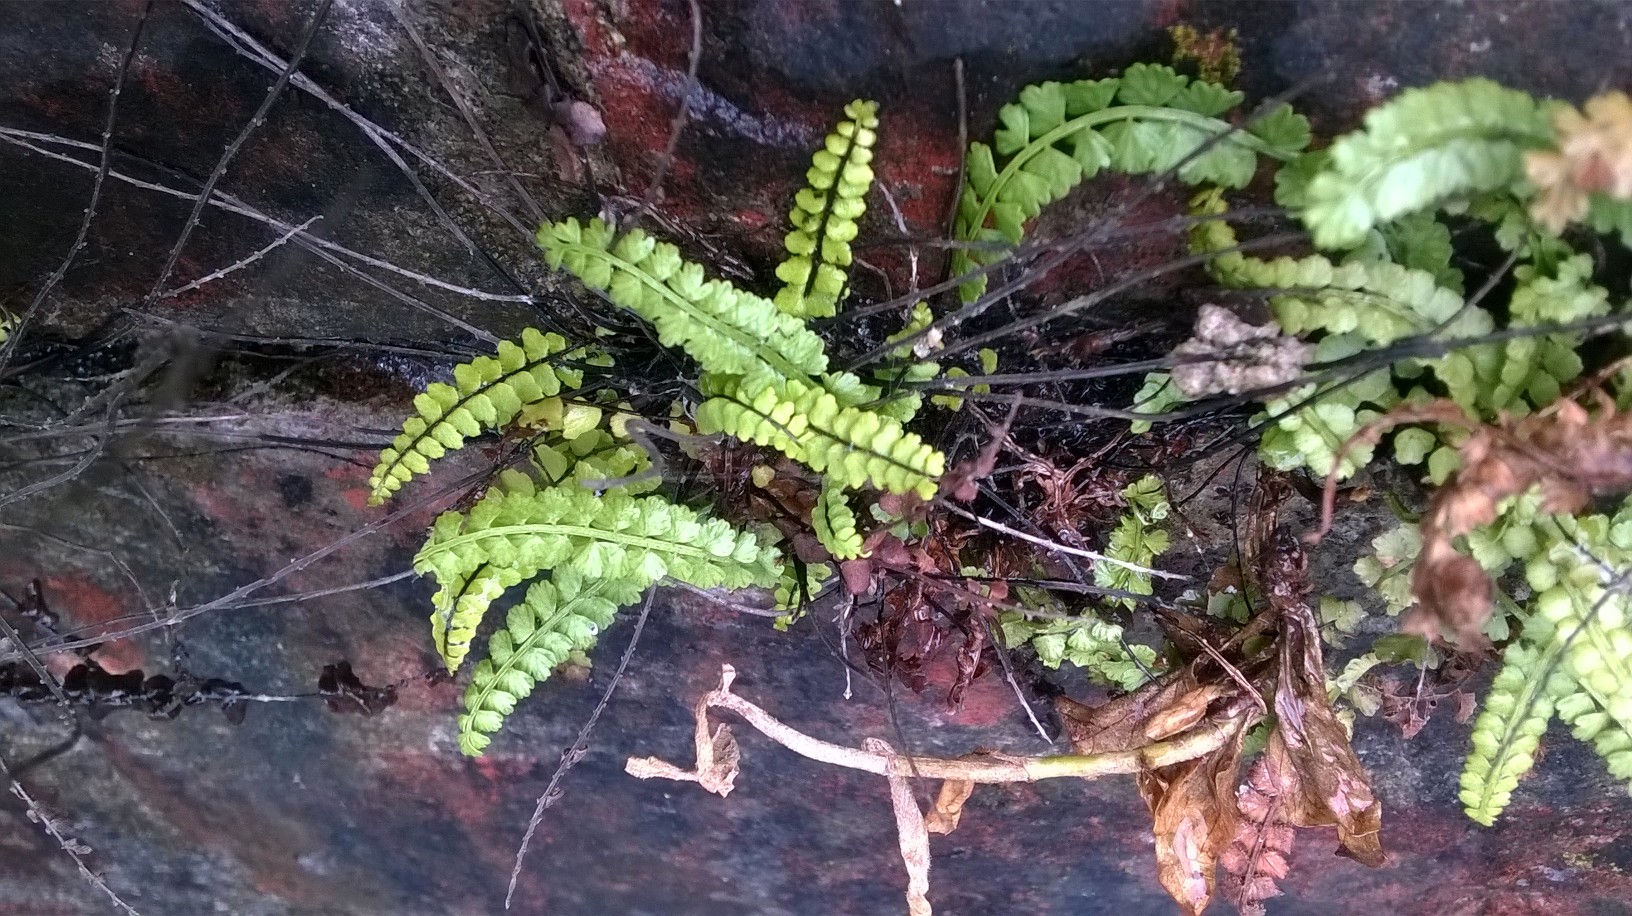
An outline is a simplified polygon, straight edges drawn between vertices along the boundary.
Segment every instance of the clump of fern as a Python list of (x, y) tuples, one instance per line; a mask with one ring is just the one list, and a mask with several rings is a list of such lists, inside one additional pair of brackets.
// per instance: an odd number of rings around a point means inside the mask
[[(784, 564), (773, 541), (649, 492), (659, 484), (646, 446), (626, 434), (633, 415), (604, 384), (588, 397), (584, 374), (612, 366), (608, 352), (528, 328), (519, 340), (500, 342), (497, 353), (454, 367), (452, 382), (430, 384), (370, 477), (371, 501), (381, 503), (438, 459), (480, 435), (524, 428), (530, 435), (528, 471), (504, 471), (470, 508), (441, 514), (415, 561), (415, 570), (436, 579), (432, 640), (450, 673), (462, 666), (490, 606), (514, 586), (533, 583), (491, 638), (465, 695), (466, 713), (459, 718), (459, 747), (479, 756), (520, 700), (569, 657), (588, 649), (617, 612), (665, 577), (705, 588), (775, 587), (780, 601), (797, 601), (819, 589), (831, 570), (824, 564)], [(708, 275), (702, 266), (683, 260), (677, 248), (635, 229), (620, 232), (606, 222), (570, 219), (541, 226), (536, 239), (550, 266), (566, 270), (653, 326), (661, 344), (683, 350), (699, 366), (702, 401), (689, 409), (692, 431), (771, 446), (824, 476), (812, 528), (835, 559), (859, 557), (862, 539), (846, 493), (867, 487), (931, 499), (946, 465), (943, 454), (903, 427), (917, 407), (916, 395), (885, 397), (882, 386), (830, 368), (826, 345), (804, 321), (834, 314), (847, 291), (850, 248), (872, 179), (870, 162), (878, 124), (875, 104), (857, 100), (815, 156), (793, 210), (788, 259), (777, 272), (786, 285), (773, 301)], [(926, 378), (938, 368), (909, 362), (905, 377)]]
[[(1226, 287), (1265, 291), (1279, 330), (1314, 343), (1314, 364), (1358, 366), (1262, 399), (1260, 457), (1272, 467), (1349, 477), (1374, 459), (1371, 444), (1352, 440), (1367, 423), (1396, 408), (1445, 396), (1473, 418), (1488, 423), (1545, 409), (1581, 374), (1584, 331), (1542, 330), (1491, 340), (1489, 332), (1570, 325), (1610, 314), (1609, 293), (1592, 280), (1598, 265), (1557, 235), (1566, 224), (1580, 220), (1599, 232), (1622, 230), (1632, 189), (1632, 107), (1612, 98), (1588, 104), (1588, 117), (1479, 78), (1409, 90), (1368, 114), (1364, 128), (1290, 162), (1278, 174), (1276, 199), (1307, 225), (1317, 252), (1298, 257), (1257, 258), (1241, 253), (1219, 188), (1196, 195), (1192, 210), (1204, 219), (1191, 231), (1192, 248), (1207, 255), (1213, 278)], [(1507, 804), (1519, 778), (1531, 767), (1545, 724), (1556, 714), (1599, 751), (1616, 777), (1632, 779), (1632, 671), (1624, 662), (1632, 648), (1624, 588), (1608, 581), (1606, 569), (1631, 560), (1632, 528), (1625, 515), (1541, 518), (1533, 496), (1508, 501), (1497, 520), (1469, 535), (1465, 549), (1493, 576), (1521, 563), (1534, 597), (1518, 604), (1508, 598), (1485, 632), (1505, 644), (1502, 669), (1486, 696), (1463, 777), (1461, 797), (1471, 818), (1488, 825)], [(1487, 309), (1466, 299), (1442, 212), (1485, 223), (1515, 260), (1512, 291), (1503, 307)], [(1395, 614), (1414, 602), (1409, 574), (1421, 544), (1407, 524), (1380, 536), (1355, 569)], [(1458, 469), (1462, 429), (1428, 424), (1397, 430), (1390, 442), (1393, 457), (1438, 484)], [(1136, 409), (1152, 415), (1209, 392), (1185, 391), (1164, 373), (1154, 373), (1136, 398)], [(1387, 355), (1392, 346), (1407, 338), (1433, 339), (1445, 356)], [(1572, 185), (1577, 168), (1591, 179)]]

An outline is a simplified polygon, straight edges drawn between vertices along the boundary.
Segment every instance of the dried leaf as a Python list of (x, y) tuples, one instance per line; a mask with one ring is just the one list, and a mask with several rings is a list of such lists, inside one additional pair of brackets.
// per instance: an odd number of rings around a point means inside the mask
[(1168, 893), (1193, 916), (1201, 916), (1215, 892), (1215, 868), (1219, 855), (1234, 835), (1238, 815), (1234, 794), (1239, 764), (1242, 730), (1238, 730), (1233, 740), (1207, 756), (1139, 774), (1137, 781), (1139, 790), (1152, 814), (1159, 880)]
[(1149, 743), (1144, 730), (1155, 718), (1174, 706), (1179, 699), (1199, 687), (1194, 672), (1187, 666), (1155, 680), (1134, 692), (1091, 707), (1062, 696), (1055, 698), (1055, 706), (1064, 726), (1066, 736), (1077, 753), (1086, 755), (1129, 750)]
[(1210, 705), (1216, 700), (1236, 692), (1231, 687), (1223, 685), (1204, 685), (1179, 696), (1169, 707), (1158, 712), (1150, 718), (1143, 728), (1144, 737), (1152, 741), (1160, 741), (1178, 734), (1199, 723), (1206, 715)]
[[(1380, 843), (1381, 805), (1372, 792), (1368, 778), (1351, 745), (1346, 729), (1338, 720), (1329, 702), (1319, 632), (1313, 614), (1306, 603), (1281, 603), (1271, 591), (1271, 601), (1281, 613), (1281, 662), (1274, 703), (1278, 721), (1265, 753), (1281, 753), (1296, 780), (1297, 793), (1284, 798), (1287, 821), (1300, 826), (1337, 826), (1341, 853), (1375, 868), (1386, 860)], [(1289, 536), (1278, 546), (1277, 554), (1290, 549), (1303, 553)]]
[(1621, 200), (1632, 199), (1632, 101), (1624, 92), (1614, 91), (1593, 97), (1585, 103), (1585, 116), (1568, 105), (1560, 105), (1553, 115), (1553, 124), (1558, 136), (1558, 151), (1533, 151), (1526, 153), (1526, 173), (1539, 192), (1531, 205), (1531, 215), (1556, 235), (1569, 223), (1586, 217), (1591, 192), (1602, 192)]
[(1220, 856), (1219, 863), (1225, 873), (1222, 885), (1225, 899), (1237, 907), (1242, 916), (1263, 916), (1262, 901), (1282, 893), (1276, 883), (1289, 874), (1289, 857), (1295, 838), (1294, 829), (1281, 818), (1281, 799), (1298, 791), (1291, 783), (1296, 777), (1284, 763), (1283, 747), (1274, 754), (1266, 751), (1249, 770), (1247, 782), (1237, 795), (1239, 817), (1233, 839)]
[[(1412, 589), (1420, 604), (1403, 621), (1406, 629), (1435, 639), (1447, 634), (1462, 644), (1477, 647), (1483, 644), (1482, 630), (1491, 613), (1493, 584), (1474, 560), (1454, 550), (1453, 541), (1496, 518), (1500, 501), (1539, 486), (1543, 513), (1574, 513), (1584, 508), (1594, 494), (1632, 488), (1632, 414), (1620, 413), (1601, 391), (1596, 413), (1565, 397), (1540, 412), (1496, 426), (1478, 426), (1460, 450), (1461, 468), (1437, 491), (1420, 524), (1422, 551), (1412, 573)], [(1466, 425), (1468, 420), (1454, 404), (1438, 403), (1391, 412), (1387, 422), (1407, 422), (1423, 419)]]
[(959, 824), (963, 807), (973, 791), (975, 783), (961, 780), (947, 780), (942, 783), (934, 807), (926, 819), (927, 830), (931, 833), (944, 835), (953, 832)]
[(355, 675), (348, 661), (342, 661), (334, 665), (325, 666), (320, 674), (318, 691), (332, 711), (339, 713), (355, 712), (366, 717), (374, 715), (394, 705), (397, 699), (396, 687), (391, 685), (380, 687), (368, 687)]

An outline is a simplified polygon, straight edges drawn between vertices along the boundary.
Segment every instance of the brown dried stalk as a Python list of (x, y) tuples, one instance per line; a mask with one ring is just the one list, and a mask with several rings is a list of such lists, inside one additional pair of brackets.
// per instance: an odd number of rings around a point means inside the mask
[(938, 827), (955, 826), (957, 813), (974, 784), (1023, 782), (1066, 777), (1089, 779), (1115, 774), (1145, 774), (1213, 755), (1239, 738), (1243, 720), (1234, 708), (1171, 738), (1121, 750), (1033, 758), (994, 754), (952, 759), (898, 755), (880, 740), (868, 739), (864, 749), (836, 745), (810, 736), (780, 722), (763, 709), (731, 692), (736, 670), (730, 665), (723, 665), (720, 687), (701, 698), (695, 706), (696, 726), (694, 737), (697, 762), (689, 771), (655, 757), (629, 758), (625, 771), (640, 779), (661, 778), (695, 782), (723, 798), (732, 791), (739, 768), (739, 749), (728, 725), (710, 726), (708, 710), (719, 707), (735, 713), (767, 737), (786, 748), (814, 760), (886, 776), (889, 781), (903, 859), (909, 875), (907, 897), (910, 916), (932, 916), (927, 896), (929, 863), (928, 830), (908, 779), (947, 779), (932, 817)]

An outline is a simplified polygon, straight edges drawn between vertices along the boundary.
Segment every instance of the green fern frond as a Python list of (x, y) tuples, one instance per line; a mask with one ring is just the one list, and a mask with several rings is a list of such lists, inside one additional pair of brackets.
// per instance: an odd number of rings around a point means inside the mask
[(775, 275), (786, 284), (773, 300), (780, 311), (800, 319), (834, 316), (848, 285), (848, 271), (853, 259), (850, 244), (858, 232), (858, 222), (866, 208), (865, 198), (874, 177), (870, 167), (878, 124), (876, 103), (857, 99), (843, 109), (848, 119), (840, 122), (814, 155), (807, 177), (808, 186), (797, 193), (789, 219), (794, 228), (783, 243), (791, 256), (779, 265)]
[(546, 571), (570, 564), (583, 576), (631, 581), (643, 588), (666, 575), (702, 588), (768, 586), (776, 582), (778, 561), (775, 549), (761, 547), (752, 533), (738, 532), (722, 520), (702, 520), (693, 511), (656, 496), (636, 498), (615, 490), (601, 495), (571, 484), (535, 489), (520, 484), (513, 489), (495, 489), (464, 514), (449, 512), (439, 517), (413, 568), (433, 575), (442, 586), (432, 600), (436, 610), (431, 619), (438, 650), (450, 671), (457, 669), (489, 604), (506, 588)]
[[(1355, 260), (1337, 264), (1320, 255), (1258, 259), (1230, 250), (1239, 245), (1233, 228), (1221, 219), (1198, 223), (1191, 231), (1191, 249), (1199, 253), (1222, 252), (1209, 263), (1209, 269), (1223, 285), (1239, 289), (1265, 289), (1278, 293), (1269, 300), (1277, 322), (1286, 333), (1300, 336), (1316, 332), (1357, 334), (1373, 345), (1384, 346), (1402, 338), (1437, 331), (1445, 337), (1473, 337), (1491, 330), (1489, 315), (1481, 309), (1465, 309), (1462, 295), (1436, 284), (1435, 274), (1388, 262)], [(1192, 201), (1191, 211), (1198, 216), (1221, 215), (1228, 209), (1221, 192), (1214, 188), (1197, 195)]]
[(454, 368), (454, 384), (434, 383), (414, 399), (415, 415), (406, 421), (402, 432), (382, 454), (370, 477), (370, 505), (379, 505), (414, 476), (428, 472), (429, 462), (463, 446), (465, 439), (509, 425), (526, 406), (556, 395), (564, 388), (576, 388), (582, 383), (582, 371), (550, 364), (552, 358), (582, 356), (584, 351), (567, 352), (569, 345), (560, 335), (527, 329), (518, 342), (500, 341), (496, 357), (483, 356)]
[[(1192, 81), (1165, 66), (1135, 64), (1120, 79), (1084, 80), (1066, 84), (1048, 82), (1024, 88), (1016, 102), (1001, 108), (993, 146), (973, 142), (967, 157), (967, 177), (953, 231), (958, 240), (1018, 244), (1024, 236), (1024, 222), (1103, 169), (1130, 174), (1160, 173), (1177, 165), (1213, 139), (1222, 138), (1184, 165), (1177, 174), (1185, 183), (1243, 187), (1253, 178), (1259, 154), (1283, 160), (1292, 158), (1309, 140), (1307, 122), (1284, 107), (1242, 132), (1218, 117), (1238, 104), (1242, 95), (1202, 81)], [(952, 256), (952, 274), (960, 275), (1002, 256), (999, 250), (965, 249)], [(959, 287), (963, 302), (975, 301), (985, 289), (984, 277), (970, 280)]]
[(539, 228), (536, 239), (552, 268), (566, 267), (586, 285), (607, 292), (613, 302), (636, 313), (656, 328), (661, 344), (681, 347), (708, 372), (742, 374), (768, 370), (787, 378), (815, 376), (827, 370), (827, 358), (822, 340), (797, 319), (780, 312), (773, 303), (719, 280), (706, 280), (703, 267), (683, 260), (676, 245), (655, 241), (637, 228), (620, 236), (598, 218), (585, 225), (571, 219)]
[(847, 502), (845, 487), (832, 482), (832, 478), (824, 478), (818, 498), (812, 510), (812, 525), (818, 540), (836, 560), (852, 560), (862, 555), (863, 539), (857, 528), (857, 519)]
[[(1130, 508), (1111, 533), (1105, 553), (1111, 559), (1148, 568), (1170, 545), (1170, 539), (1166, 531), (1155, 526), (1168, 515), (1169, 507), (1161, 481), (1153, 475), (1148, 475), (1124, 488), (1121, 493)], [(1097, 562), (1094, 567), (1095, 584), (1103, 588), (1110, 588), (1141, 595), (1152, 595), (1153, 587), (1150, 574), (1111, 563)], [(1110, 598), (1111, 603), (1133, 609), (1137, 602), (1132, 597)]]
[(1157, 654), (1150, 646), (1126, 643), (1121, 626), (1085, 611), (1079, 615), (1064, 619), (1032, 619), (1016, 612), (1004, 612), (1000, 618), (1000, 629), (1006, 646), (1012, 648), (1028, 644), (1037, 652), (1038, 659), (1049, 668), (1057, 668), (1063, 663), (1075, 664), (1097, 682), (1128, 691), (1135, 690), (1149, 679), (1149, 673), (1158, 667)]
[(613, 622), (617, 608), (638, 601), (643, 589), (634, 581), (611, 579), (586, 579), (570, 566), (558, 567), (550, 578), (529, 586), (525, 599), (510, 610), (505, 627), (493, 633), (486, 658), (479, 663), (464, 696), (465, 713), (458, 718), (460, 751), (469, 756), (480, 756), (519, 700), (523, 699), (573, 653), (585, 651), (594, 644), (600, 632)]
[(1558, 700), (1556, 711), (1560, 719), (1570, 726), (1574, 738), (1589, 743), (1604, 761), (1611, 776), (1617, 779), (1632, 782), (1632, 733), (1625, 724), (1602, 710), (1586, 692), (1567, 694)]
[(1320, 249), (1344, 249), (1361, 245), (1370, 229), (1409, 213), (1427, 210), (1476, 193), (1512, 187), (1523, 178), (1522, 152), (1550, 145), (1554, 136), (1545, 108), (1532, 97), (1482, 78), (1411, 89), (1367, 113), (1364, 129), (1340, 138), (1331, 145), (1324, 169), (1308, 183), (1302, 218)]
[(916, 492), (925, 500), (932, 498), (945, 467), (945, 456), (914, 433), (905, 432), (900, 423), (878, 413), (853, 407), (841, 407), (831, 392), (794, 379), (772, 379), (763, 375), (749, 379), (719, 378), (710, 398), (698, 407), (696, 418), (699, 431), (705, 434), (722, 433), (773, 448), (852, 489), (868, 485), (894, 493)]
[[(1512, 643), (1503, 654), (1503, 666), (1486, 694), (1483, 708), (1472, 731), (1472, 748), (1460, 778), (1460, 797), (1470, 818), (1489, 827), (1506, 807), (1520, 778), (1532, 768), (1539, 741), (1553, 715), (1556, 697), (1569, 693), (1568, 679), (1556, 671), (1562, 648), (1555, 640), (1539, 649), (1523, 642)], [(1544, 680), (1543, 675), (1550, 667), (1556, 670), (1553, 676)]]
[[(832, 567), (824, 563), (804, 563), (802, 580), (796, 568), (801, 565), (790, 562), (785, 564), (773, 592), (774, 606), (776, 610), (796, 612), (804, 602), (814, 599), (833, 575)], [(778, 618), (780, 629), (786, 629), (786, 623), (792, 623), (791, 617)]]
[[(1269, 466), (1288, 471), (1306, 467), (1322, 477), (1331, 471), (1340, 450), (1366, 425), (1401, 400), (1387, 370), (1379, 369), (1343, 383), (1324, 387), (1305, 386), (1265, 403), (1265, 412), (1254, 417), (1252, 423), (1271, 423), (1260, 441), (1260, 456)], [(1315, 362), (1326, 363), (1345, 358), (1363, 350), (1363, 342), (1351, 334), (1337, 334), (1322, 339), (1315, 349)], [(1370, 462), (1375, 447), (1365, 442), (1348, 449), (1338, 470), (1339, 478), (1346, 478)]]

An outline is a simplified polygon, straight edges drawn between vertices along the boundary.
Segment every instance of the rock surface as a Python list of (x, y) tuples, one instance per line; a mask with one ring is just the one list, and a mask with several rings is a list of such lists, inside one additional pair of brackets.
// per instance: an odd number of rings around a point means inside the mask
[[(110, 369), (169, 359), (181, 403), (190, 397), (237, 405), (248, 418), (211, 424), (213, 436), (137, 430), (72, 483), (0, 509), (0, 587), (15, 595), (36, 578), (65, 629), (147, 618), (143, 607), (196, 606), (255, 580), (383, 516), (363, 505), (369, 456), (442, 354), (569, 312), (569, 294), (532, 256), (528, 231), (537, 219), (635, 206), (664, 157), (691, 54), (691, 4), (656, 0), (473, 0), (461, 3), (334, 0), (300, 71), (391, 139), (379, 139), (314, 95), (291, 87), (227, 168), (218, 186), (279, 224), (209, 208), (164, 286), (179, 287), (248, 257), (311, 218), (314, 237), (343, 247), (341, 269), (291, 242), (211, 284), (169, 296), (149, 296), (198, 189), (277, 77), (210, 29), (231, 27), (286, 56), (316, 12), (317, 2), (166, 3), (148, 15), (117, 113), (109, 179), (88, 242), (38, 321), (40, 340), (121, 331), (130, 308), (140, 337)], [(97, 653), (109, 670), (190, 671), (278, 697), (313, 692), (322, 666), (348, 658), (366, 683), (402, 682), (399, 704), (372, 719), (329, 713), (319, 699), (253, 703), (240, 727), (202, 706), (157, 723), (129, 711), (91, 722), (75, 747), (21, 775), (120, 895), (143, 913), (495, 913), (530, 808), (617, 662), (628, 618), (600, 644), (589, 684), (553, 682), (529, 699), (483, 761), (460, 758), (452, 742), (458, 687), (427, 681), (426, 585), (410, 580), (291, 603), (211, 612), (163, 633), (116, 641)], [(998, 108), (1027, 82), (1101, 72), (1165, 53), (1161, 27), (1178, 21), (1239, 27), (1249, 96), (1262, 97), (1321, 76), (1299, 101), (1325, 133), (1350, 127), (1365, 107), (1405, 86), (1474, 73), (1576, 101), (1605, 85), (1632, 85), (1628, 8), (1616, 4), (1255, 2), (703, 2), (698, 82), (656, 213), (696, 252), (741, 278), (767, 277), (810, 146), (845, 100), (870, 95), (886, 112), (878, 166), (911, 235), (940, 235), (960, 162), (953, 58), (963, 58), (970, 137), (988, 136)], [(849, 702), (830, 636), (807, 624), (788, 634), (678, 594), (664, 593), (590, 751), (541, 827), (517, 894), (520, 913), (868, 914), (900, 911), (903, 880), (883, 781), (814, 764), (746, 733), (743, 775), (729, 800), (622, 775), (627, 755), (689, 756), (691, 703), (734, 663), (741, 691), (804, 730), (844, 743), (903, 736), (919, 751), (1040, 750), (1002, 680), (987, 677), (955, 718), (926, 698), (861, 683)], [(1333, 843), (1304, 836), (1276, 913), (1632, 914), (1632, 806), (1588, 751), (1560, 734), (1498, 828), (1472, 826), (1453, 799), (1467, 729), (1440, 717), (1412, 742), (1384, 723), (1361, 722), (1360, 750), (1384, 798), (1390, 865), (1374, 872), (1328, 854)], [(144, 3), (0, 3), (0, 305), (20, 312), (69, 249), (89, 195), (109, 92)], [(943, 913), (1165, 913), (1141, 802), (1126, 780), (981, 790), (954, 835), (937, 840), (931, 897)], [(9, 796), (0, 841), (0, 912), (103, 912), (109, 905)], [(265, 596), (361, 583), (408, 568), (423, 513), (290, 576)], [(311, 360), (230, 356), (198, 329), (250, 338), (318, 338), (390, 344)], [(4, 758), (15, 766), (72, 731), (53, 706), (4, 703)], [(63, 469), (60, 464), (14, 466), (37, 446), (21, 437), (5, 443), (0, 495)], [(554, 102), (586, 102), (606, 125), (604, 145), (576, 148), (592, 121), (557, 122), (541, 86), (556, 82)], [(47, 398), (106, 368), (69, 360), (22, 379)], [(324, 447), (237, 450), (264, 434), (326, 440)], [(492, 148), (475, 139), (447, 87), (464, 98)], [(895, 229), (874, 206), (867, 231)], [(407, 160), (422, 193), (381, 148)], [(174, 188), (180, 199), (119, 178)], [(444, 76), (428, 70), (416, 33)]]

